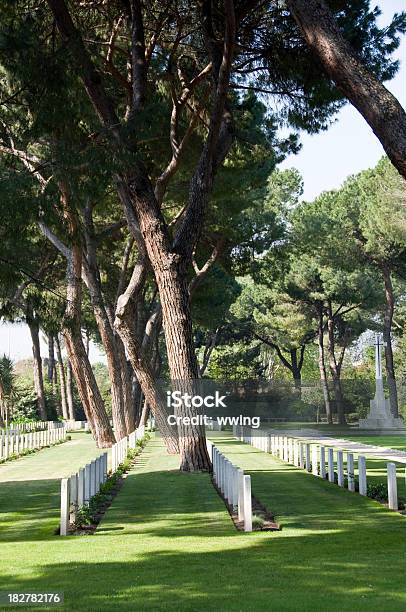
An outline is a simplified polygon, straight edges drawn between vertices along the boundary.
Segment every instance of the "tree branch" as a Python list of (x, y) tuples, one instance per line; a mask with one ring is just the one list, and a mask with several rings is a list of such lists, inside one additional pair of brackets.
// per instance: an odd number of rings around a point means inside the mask
[(401, 174), (406, 178), (406, 114), (400, 103), (368, 69), (363, 65), (350, 45), (344, 38), (326, 3), (321, 0), (287, 0), (286, 3), (298, 25), (309, 47), (322, 64), (326, 72), (345, 96), (366, 120), (381, 143), (391, 161)]
[(291, 363), (286, 359), (281, 350), (279, 346), (267, 338), (263, 337), (256, 333), (254, 333), (254, 337), (255, 337), (272, 348), (274, 348), (279, 358), (285, 367), (291, 371), (292, 373), (293, 369)]

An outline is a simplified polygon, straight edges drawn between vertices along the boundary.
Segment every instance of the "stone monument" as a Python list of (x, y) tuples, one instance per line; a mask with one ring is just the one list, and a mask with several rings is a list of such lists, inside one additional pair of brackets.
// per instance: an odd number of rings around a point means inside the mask
[(376, 334), (375, 347), (375, 371), (376, 389), (374, 398), (370, 402), (370, 409), (367, 418), (359, 420), (359, 427), (363, 429), (396, 429), (404, 427), (403, 419), (394, 417), (391, 411), (389, 399), (385, 398), (382, 375), (382, 349), (384, 345), (379, 334)]

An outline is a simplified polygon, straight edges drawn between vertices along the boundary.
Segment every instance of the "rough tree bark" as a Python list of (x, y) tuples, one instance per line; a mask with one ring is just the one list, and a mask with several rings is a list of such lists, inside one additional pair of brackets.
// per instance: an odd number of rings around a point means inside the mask
[(199, 371), (200, 377), (204, 377), (203, 376), (209, 364), (212, 353), (216, 346), (218, 341), (218, 337), (222, 326), (218, 326), (213, 332), (209, 332), (206, 343), (204, 349), (202, 360), (202, 362), (199, 366)]
[(163, 437), (169, 453), (174, 454), (179, 452), (177, 432), (170, 427), (166, 419), (167, 411), (165, 407), (165, 401), (158, 389), (150, 363), (142, 348), (141, 344), (134, 328), (135, 313), (140, 290), (144, 284), (146, 272), (145, 265), (141, 258), (134, 268), (130, 282), (125, 292), (119, 297), (116, 310), (116, 316), (114, 324), (115, 328), (119, 334), (128, 353), (133, 368), (143, 392), (145, 399), (152, 409), (159, 429)]
[(328, 385), (327, 373), (325, 365), (324, 335), (324, 325), (323, 308), (320, 304), (318, 311), (319, 316), (318, 331), (318, 352), (319, 356), (318, 360), (321, 384), (326, 412), (327, 420), (329, 424), (333, 423), (332, 413)]
[(338, 423), (345, 425), (346, 421), (344, 407), (344, 402), (341, 383), (341, 364), (337, 359), (335, 349), (334, 324), (334, 320), (332, 312), (332, 305), (330, 301), (328, 304), (328, 318), (327, 322), (328, 338), (329, 366), (333, 381), (334, 394), (338, 419)]
[(81, 308), (81, 281), (82, 255), (80, 246), (74, 245), (72, 249), (72, 259), (68, 260), (67, 271), (67, 303), (62, 331), (69, 360), (71, 364), (82, 403), (94, 437), (99, 448), (110, 447), (115, 441), (113, 433), (86, 351), (83, 341), (80, 322)]
[(140, 426), (146, 426), (149, 416), (150, 412), (150, 408), (148, 403), (144, 400), (141, 414), (140, 419)]
[(303, 364), (306, 345), (303, 345), (300, 349), (299, 359), (298, 356), (298, 348), (293, 349), (290, 351), (291, 359), (292, 370), (291, 370), (294, 381), (295, 388), (301, 396), (301, 391), (302, 377), (301, 373)]
[(54, 383), (55, 363), (54, 337), (53, 334), (48, 334), (48, 359), (47, 376), (50, 383)]
[(86, 350), (83, 340), (81, 326), (82, 286), (83, 248), (80, 242), (80, 234), (78, 228), (78, 220), (75, 210), (71, 208), (69, 191), (68, 186), (61, 182), (59, 186), (61, 195), (61, 205), (68, 229), (68, 234), (72, 247), (70, 256), (67, 256), (67, 265), (66, 280), (67, 284), (66, 297), (66, 306), (63, 319), (63, 327), (62, 331), (69, 360), (71, 364), (82, 403), (94, 437), (99, 448), (110, 447), (115, 441), (113, 432)]
[(5, 427), (5, 424), (7, 420), (7, 411), (8, 413), (7, 406), (7, 401), (3, 384), (0, 378), (0, 427)]
[(68, 409), (69, 419), (73, 420), (77, 419), (76, 418), (73, 395), (73, 376), (72, 367), (69, 359), (67, 363), (66, 378), (66, 392)]
[(394, 296), (390, 270), (387, 266), (383, 265), (381, 268), (384, 280), (385, 288), (385, 306), (383, 332), (383, 338), (386, 345), (385, 348), (385, 360), (391, 412), (395, 418), (399, 416), (397, 386), (395, 373), (393, 353), (391, 333), (392, 329), (394, 310)]
[(43, 375), (42, 361), (40, 349), (39, 330), (39, 326), (33, 315), (28, 315), (27, 322), (30, 332), (32, 341), (33, 361), (33, 369), (34, 385), (36, 394), (39, 413), (41, 420), (47, 421), (47, 416), (45, 398)]
[(105, 306), (96, 254), (95, 237), (91, 205), (87, 205), (84, 211), (84, 221), (86, 245), (85, 275), (94, 314), (106, 355), (111, 387), (112, 413), (115, 436), (118, 441), (123, 438), (131, 431), (127, 431), (126, 412), (132, 410), (132, 405), (125, 403), (129, 396), (123, 391), (121, 370), (122, 364), (119, 354), (113, 327), (111, 323)]
[(48, 342), (48, 354), (47, 377), (52, 386), (52, 393), (56, 403), (56, 409), (58, 417), (63, 416), (63, 410), (62, 405), (57, 393), (58, 381), (56, 364), (55, 357), (55, 340), (53, 334), (47, 334)]
[[(301, 387), (302, 377), (301, 373), (304, 361), (304, 357), (306, 348), (306, 343), (299, 348), (294, 348), (289, 350), (290, 360), (284, 355), (280, 346), (273, 342), (269, 338), (255, 333), (254, 336), (275, 350), (277, 355), (284, 367), (286, 367), (291, 373), (293, 378), (295, 389), (301, 394)], [(300, 349), (299, 358), (298, 357), (298, 352)]]
[(59, 383), (61, 399), (62, 413), (64, 419), (68, 421), (70, 417), (68, 407), (67, 396), (67, 392), (65, 370), (63, 362), (60, 343), (58, 335), (55, 335), (55, 341), (56, 353), (59, 372)]
[(406, 178), (406, 113), (398, 101), (374, 75), (370, 73), (362, 63), (350, 45), (344, 38), (334, 18), (326, 4), (321, 0), (286, 0), (287, 5), (302, 32), (309, 47), (322, 64), (328, 76), (332, 79), (343, 94), (361, 114), (370, 126), (382, 145), (388, 156), (401, 175)]

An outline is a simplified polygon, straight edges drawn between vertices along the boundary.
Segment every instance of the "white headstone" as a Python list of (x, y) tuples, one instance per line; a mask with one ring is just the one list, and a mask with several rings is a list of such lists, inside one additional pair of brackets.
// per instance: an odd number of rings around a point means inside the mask
[(244, 473), (242, 469), (238, 469), (237, 473), (238, 493), (238, 520), (243, 522), (244, 518)]
[(366, 464), (366, 460), (364, 456), (359, 455), (358, 458), (358, 472), (359, 490), (359, 494), (365, 496), (367, 495), (367, 487)]
[(248, 475), (244, 475), (244, 531), (248, 532), (252, 532), (252, 510), (251, 489), (251, 477)]
[(60, 523), (60, 535), (64, 536), (68, 535), (69, 527), (69, 512), (70, 508), (69, 489), (69, 478), (63, 478), (61, 481), (61, 500)]
[(334, 452), (333, 448), (328, 448), (328, 478), (329, 482), (333, 482), (333, 484), (335, 480), (334, 471)]
[(320, 477), (323, 479), (327, 478), (326, 477), (326, 466), (325, 451), (325, 447), (321, 445), (320, 450)]
[(311, 470), (311, 453), (310, 444), (306, 443), (305, 445), (306, 457), (305, 462), (306, 460), (306, 469), (309, 473)]
[(392, 463), (387, 463), (387, 476), (388, 498), (388, 508), (394, 510), (398, 510), (397, 480), (396, 475), (396, 464)]
[(355, 487), (354, 468), (354, 458), (352, 453), (347, 453), (347, 471), (348, 485), (348, 489), (353, 492), (355, 491)]
[(343, 456), (343, 451), (337, 451), (337, 466), (338, 482), (338, 486), (343, 487), (344, 485), (344, 477)]
[(313, 445), (312, 448), (312, 474), (316, 476), (318, 475), (318, 447), (315, 445)]

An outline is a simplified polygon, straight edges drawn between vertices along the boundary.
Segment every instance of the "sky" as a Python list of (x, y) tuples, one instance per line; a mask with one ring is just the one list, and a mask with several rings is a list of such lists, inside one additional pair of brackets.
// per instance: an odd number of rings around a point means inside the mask
[[(301, 134), (302, 149), (299, 154), (289, 156), (279, 167), (283, 169), (294, 167), (298, 169), (304, 179), (304, 200), (312, 200), (323, 191), (339, 187), (348, 176), (367, 168), (373, 167), (384, 153), (381, 145), (364, 120), (349, 103), (340, 111), (334, 124), (326, 131), (316, 135)], [(29, 331), (25, 324), (0, 324), (0, 355), (5, 353), (15, 361), (32, 357), (31, 341)], [(406, 36), (403, 35), (401, 44), (394, 57), (400, 60), (400, 68), (395, 78), (384, 84), (398, 99), (402, 105), (406, 108)], [(390, 22), (393, 14), (406, 9), (405, 0), (385, 0), (371, 4), (380, 6), (382, 13), (379, 24), (381, 27)], [(90, 347), (90, 359), (92, 363), (105, 360), (104, 356), (94, 344)], [(41, 338), (41, 350), (43, 355), (47, 355), (47, 346), (44, 338)]]

